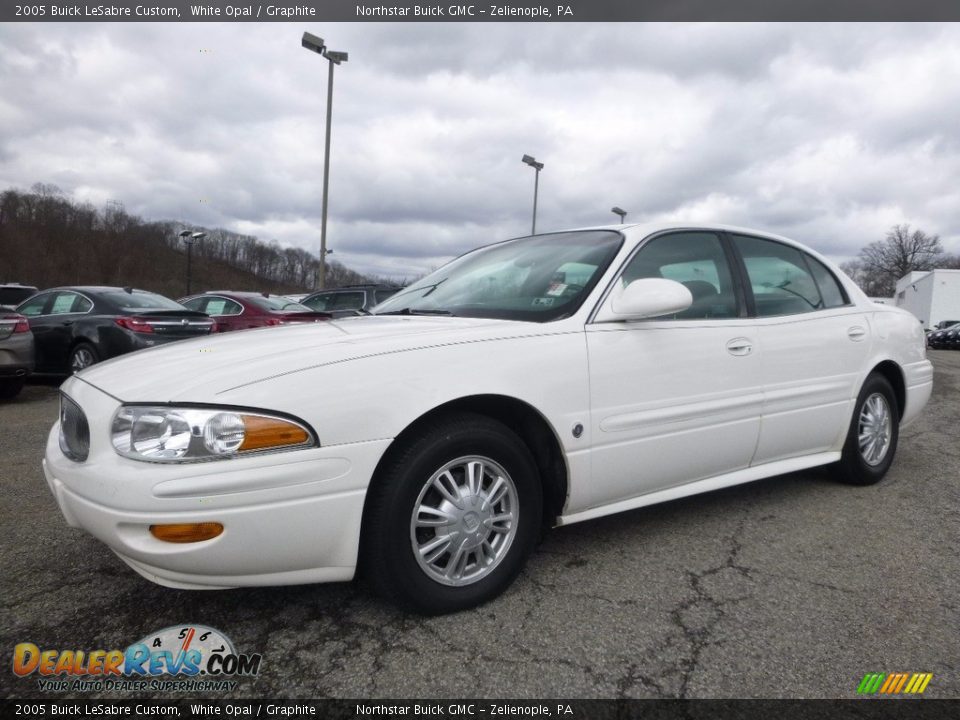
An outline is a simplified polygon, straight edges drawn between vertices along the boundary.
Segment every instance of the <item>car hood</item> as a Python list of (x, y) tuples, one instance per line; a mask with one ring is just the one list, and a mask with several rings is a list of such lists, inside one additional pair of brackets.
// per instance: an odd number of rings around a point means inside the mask
[(558, 328), (536, 323), (448, 317), (387, 317), (365, 316), (321, 323), (298, 324), (212, 335), (197, 339), (180, 341), (119, 357), (93, 366), (79, 373), (76, 377), (125, 402), (206, 402), (227, 391), (282, 375), (369, 356), (411, 351), (451, 344), (556, 333)]

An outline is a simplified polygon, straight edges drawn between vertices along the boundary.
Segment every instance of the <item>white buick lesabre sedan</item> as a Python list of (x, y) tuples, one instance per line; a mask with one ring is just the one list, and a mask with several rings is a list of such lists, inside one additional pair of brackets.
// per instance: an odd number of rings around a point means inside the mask
[(446, 612), (477, 605), (505, 590), (521, 569), (544, 525), (566, 524), (814, 466), (830, 465), (842, 482), (863, 485), (879, 482), (894, 461), (899, 428), (916, 417), (929, 398), (933, 378), (920, 323), (903, 310), (873, 303), (827, 259), (787, 239), (730, 226), (648, 224), (560, 232), (510, 240), (469, 252), (378, 306), (373, 316), (215, 336), (159, 347), (92, 366), (63, 384), (60, 417), (48, 439), (43, 471), (68, 523), (89, 530), (142, 576), (166, 586), (201, 589), (350, 580), (359, 568), (379, 592), (424, 613)]

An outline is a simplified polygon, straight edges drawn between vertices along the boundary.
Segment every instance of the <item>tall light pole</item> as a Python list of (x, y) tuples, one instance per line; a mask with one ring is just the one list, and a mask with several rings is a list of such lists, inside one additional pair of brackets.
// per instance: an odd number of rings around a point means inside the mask
[(521, 161), (535, 169), (535, 184), (533, 206), (532, 228), (531, 235), (536, 235), (537, 200), (538, 194), (538, 184), (539, 172), (543, 169), (544, 164), (536, 161), (532, 156), (524, 154)]
[(627, 211), (622, 209), (617, 206), (611, 207), (611, 212), (619, 216), (620, 216), (620, 224), (624, 223), (625, 216), (627, 215)]
[(324, 40), (308, 32), (304, 32), (301, 43), (303, 47), (321, 55), (329, 61), (327, 97), (325, 148), (322, 199), (321, 239), (320, 256), (320, 270), (318, 284), (318, 289), (324, 289), (326, 282), (326, 232), (328, 208), (328, 196), (330, 152), (334, 66), (348, 60), (348, 53), (328, 50)]
[(192, 241), (188, 239), (193, 232), (189, 230), (183, 230), (177, 235), (181, 240), (187, 244), (188, 251), (187, 268), (187, 273), (186, 294), (190, 295), (190, 289), (191, 281), (190, 283), (191, 273)]
[(179, 233), (179, 237), (186, 243), (188, 250), (186, 288), (186, 294), (191, 295), (192, 266), (192, 248), (194, 243), (206, 237), (206, 233), (202, 232), (193, 232), (189, 230), (185, 230)]

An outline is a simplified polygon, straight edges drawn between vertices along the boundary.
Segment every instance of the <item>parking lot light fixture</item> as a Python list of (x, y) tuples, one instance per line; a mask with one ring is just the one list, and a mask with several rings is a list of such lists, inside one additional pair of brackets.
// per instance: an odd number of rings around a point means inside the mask
[(302, 38), (301, 43), (303, 47), (319, 54), (322, 54), (326, 47), (323, 39), (308, 32), (304, 32)]
[(627, 211), (624, 210), (617, 206), (611, 207), (611, 212), (619, 216), (620, 218), (620, 224), (624, 223), (625, 216), (627, 215)]
[(327, 225), (330, 151), (332, 115), (332, 101), (334, 70), (334, 65), (338, 65), (348, 60), (348, 53), (341, 51), (332, 51), (327, 48), (323, 39), (306, 32), (302, 36), (301, 44), (304, 48), (322, 55), (329, 63), (328, 76), (326, 122), (322, 200), (320, 262), (318, 284), (318, 289), (324, 289), (326, 284), (326, 255), (329, 254), (326, 248), (326, 229)]
[(533, 205), (533, 211), (531, 235), (536, 235), (537, 202), (538, 196), (538, 184), (539, 172), (543, 169), (544, 164), (536, 161), (534, 157), (524, 154), (521, 161), (535, 169), (535, 183)]

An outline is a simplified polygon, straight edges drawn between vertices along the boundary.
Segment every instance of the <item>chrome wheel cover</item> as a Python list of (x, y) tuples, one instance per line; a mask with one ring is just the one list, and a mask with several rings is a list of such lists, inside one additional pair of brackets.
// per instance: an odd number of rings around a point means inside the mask
[(861, 456), (866, 463), (872, 467), (880, 464), (886, 456), (890, 448), (892, 436), (892, 417), (889, 405), (885, 396), (879, 393), (873, 393), (866, 399), (861, 408), (858, 425), (858, 443)]
[(73, 372), (77, 372), (86, 368), (95, 363), (94, 355), (85, 347), (81, 347), (73, 353), (71, 361), (71, 369)]
[(468, 456), (452, 460), (436, 471), (423, 486), (414, 506), (410, 524), (410, 535), (413, 552), (419, 566), (432, 579), (447, 586), (466, 586), (482, 580), (496, 568), (507, 554), (516, 535), (519, 509), (517, 491), (512, 479), (502, 466), (487, 457)]

